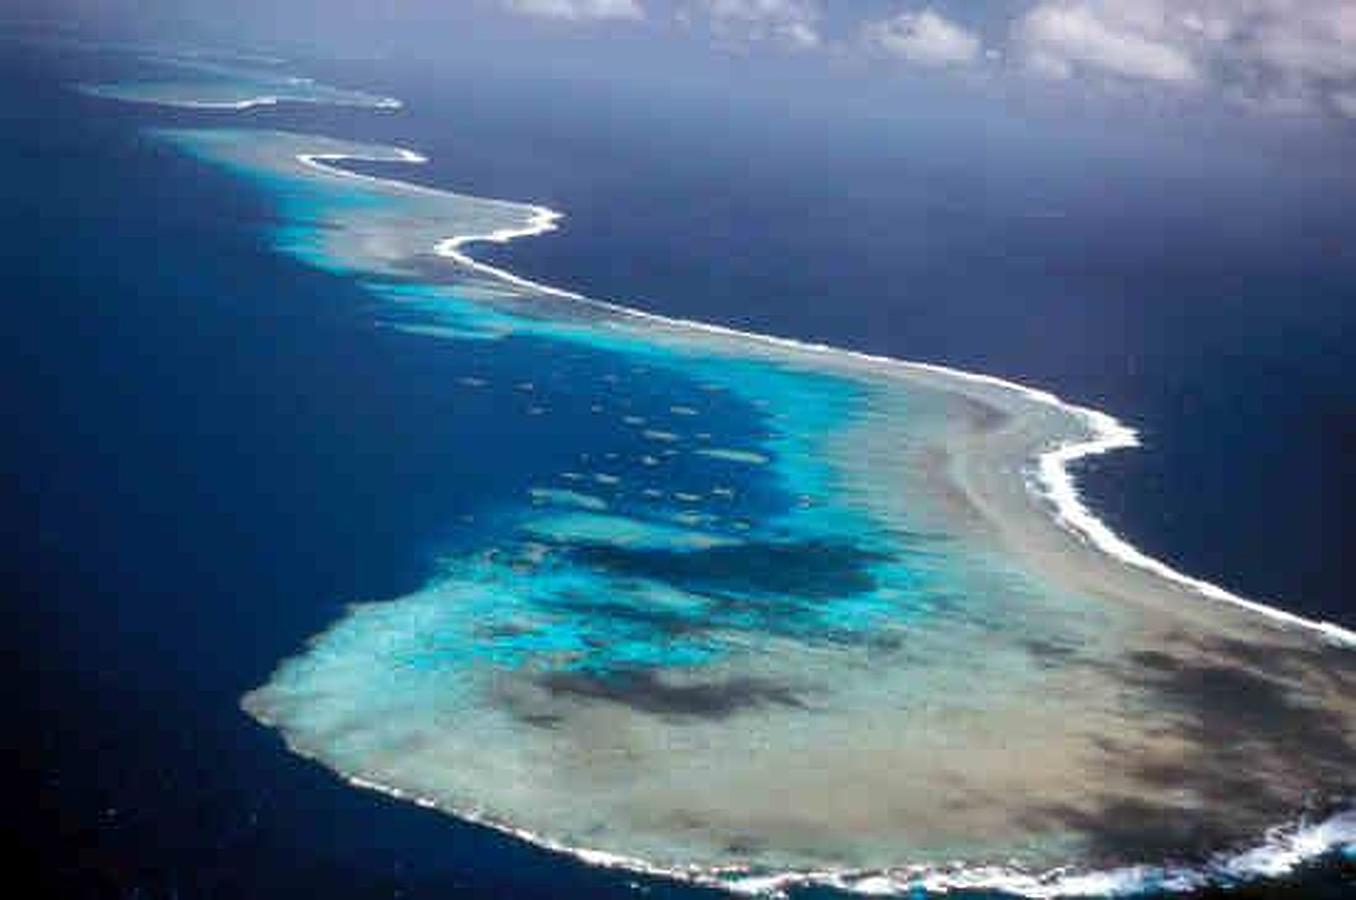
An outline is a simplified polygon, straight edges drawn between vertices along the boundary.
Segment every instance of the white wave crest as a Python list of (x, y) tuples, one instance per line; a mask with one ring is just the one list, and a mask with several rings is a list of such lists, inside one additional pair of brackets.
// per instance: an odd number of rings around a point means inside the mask
[[(1154, 892), (1183, 893), (1283, 875), (1332, 850), (1356, 847), (1356, 810), (1344, 810), (1318, 822), (1299, 822), (1273, 828), (1258, 845), (1242, 852), (1218, 855), (1199, 867), (1130, 866), (1106, 870), (1059, 869), (1043, 873), (1002, 866), (913, 866), (883, 871), (824, 870), (765, 873), (731, 869), (672, 868), (600, 850), (570, 846), (497, 820), (475, 809), (442, 809), (448, 813), (594, 865), (671, 878), (754, 896), (780, 895), (795, 887), (821, 886), (869, 896), (899, 896), (920, 890), (940, 894), (962, 891), (994, 891), (1041, 900), (1074, 897), (1118, 897)], [(650, 313), (534, 281), (472, 258), (463, 248), (477, 242), (502, 243), (556, 231), (564, 214), (544, 206), (523, 204), (527, 217), (523, 226), (449, 237), (437, 244), (435, 253), (465, 268), (534, 291), (588, 305), (624, 317), (807, 353), (839, 354), (874, 365), (929, 372), (1013, 391), (1031, 400), (1074, 414), (1088, 426), (1091, 437), (1052, 445), (1038, 457), (1032, 487), (1050, 502), (1060, 524), (1114, 558), (1180, 585), (1208, 599), (1230, 603), (1289, 626), (1311, 630), (1333, 643), (1356, 648), (1356, 632), (1327, 621), (1312, 620), (1235, 594), (1219, 586), (1185, 574), (1149, 556), (1118, 535), (1085, 505), (1069, 467), (1081, 459), (1140, 445), (1136, 431), (1105, 412), (1067, 402), (1053, 392), (997, 377), (930, 363), (908, 361)], [(389, 156), (339, 152), (298, 154), (299, 162), (332, 173), (409, 190), (444, 192), (348, 171), (326, 163), (348, 160), (426, 162), (426, 157), (408, 149), (392, 148)], [(349, 774), (348, 782), (431, 808), (442, 808), (437, 802)]]
[(1316, 822), (1300, 822), (1272, 828), (1260, 844), (1240, 852), (1219, 854), (1196, 867), (1138, 865), (1102, 870), (1063, 868), (1037, 873), (1016, 866), (922, 865), (875, 871), (829, 869), (764, 873), (735, 868), (667, 867), (616, 853), (568, 845), (493, 818), (473, 809), (449, 809), (437, 802), (357, 776), (343, 776), (352, 785), (446, 813), (600, 868), (617, 869), (711, 887), (750, 897), (781, 897), (794, 888), (822, 887), (865, 896), (895, 897), (983, 891), (1039, 900), (1144, 896), (1148, 894), (1184, 894), (1212, 889), (1227, 889), (1255, 879), (1280, 877), (1331, 852), (1356, 848), (1356, 810), (1345, 810)]
[[(1031, 400), (1063, 410), (1084, 421), (1091, 433), (1090, 438), (1055, 444), (1038, 457), (1035, 473), (1035, 487), (1052, 505), (1059, 523), (1103, 552), (1127, 564), (1152, 573), (1208, 599), (1229, 603), (1291, 627), (1315, 631), (1331, 643), (1356, 649), (1356, 632), (1330, 621), (1307, 618), (1266, 603), (1242, 597), (1222, 587), (1184, 573), (1147, 554), (1116, 533), (1085, 504), (1069, 466), (1082, 459), (1140, 445), (1137, 432), (1108, 413), (1066, 401), (1053, 392), (992, 375), (971, 372), (939, 364), (904, 360), (788, 338), (738, 330), (730, 327), (647, 312), (522, 277), (506, 269), (476, 260), (463, 249), (474, 242), (504, 244), (519, 238), (542, 235), (557, 230), (565, 214), (542, 205), (520, 204), (526, 215), (525, 224), (484, 233), (451, 236), (437, 243), (435, 253), (465, 268), (523, 288), (586, 305), (623, 317), (673, 328), (686, 329), (806, 353), (834, 354), (882, 367), (928, 372), (1012, 391)], [(445, 192), (349, 171), (326, 163), (344, 160), (425, 163), (428, 158), (406, 148), (392, 148), (392, 157), (352, 151), (296, 155), (301, 163), (333, 174), (402, 189), (440, 194)]]

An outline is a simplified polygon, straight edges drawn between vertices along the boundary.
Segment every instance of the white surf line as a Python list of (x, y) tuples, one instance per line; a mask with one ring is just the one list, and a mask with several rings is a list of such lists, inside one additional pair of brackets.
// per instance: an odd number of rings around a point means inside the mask
[(242, 111), (263, 106), (278, 106), (282, 101), (281, 97), (273, 95), (262, 95), (254, 97), (235, 101), (178, 100), (158, 98), (139, 98), (133, 101), (158, 105), (196, 109)]
[(279, 95), (264, 95), (240, 101), (187, 101), (161, 100), (141, 101), (158, 103), (165, 105), (210, 109), (245, 110), (260, 106), (276, 106), (288, 103), (305, 104), (315, 106), (337, 106), (362, 109), (397, 110), (404, 106), (401, 100), (389, 97), (377, 97), (370, 100), (350, 99), (352, 100), (311, 98), (292, 95), (281, 94)]
[(179, 100), (161, 97), (135, 97), (128, 95), (120, 95), (114, 92), (98, 90), (99, 86), (89, 88), (81, 87), (87, 95), (103, 99), (135, 104), (202, 110), (225, 111), (243, 111), (262, 106), (277, 106), (280, 102), (280, 97), (272, 95), (259, 95), (238, 100)]
[[(956, 891), (995, 891), (1037, 900), (1138, 895), (1147, 892), (1181, 894), (1263, 878), (1277, 878), (1332, 850), (1356, 844), (1356, 812), (1341, 812), (1318, 823), (1301, 822), (1271, 829), (1260, 843), (1244, 851), (1213, 856), (1197, 867), (1136, 864), (1101, 870), (1060, 867), (1042, 872), (1001, 865), (968, 865), (960, 862), (908, 865), (883, 869), (817, 869), (764, 872), (736, 864), (725, 866), (664, 866), (631, 856), (568, 844), (509, 823), (479, 809), (462, 808), (360, 776), (338, 772), (346, 783), (452, 816), (600, 868), (622, 870), (725, 890), (739, 895), (784, 897), (791, 888), (817, 886), (868, 896), (906, 896), (921, 888), (930, 894), (946, 894)], [(290, 743), (284, 731), (284, 739), (295, 754), (312, 759), (311, 753)]]
[(319, 754), (297, 743), (276, 721), (245, 706), (245, 711), (263, 725), (279, 732), (291, 753), (327, 766), (349, 785), (452, 816), (600, 868), (620, 870), (714, 888), (745, 896), (784, 897), (792, 887), (821, 886), (867, 896), (910, 896), (920, 888), (934, 895), (959, 891), (997, 891), (1037, 900), (1135, 895), (1151, 890), (1160, 893), (1185, 893), (1252, 879), (1278, 877), (1333, 849), (1356, 844), (1356, 811), (1342, 811), (1318, 823), (1301, 821), (1270, 829), (1259, 843), (1243, 851), (1215, 855), (1197, 867), (1138, 864), (1100, 870), (1063, 866), (1042, 872), (996, 864), (968, 865), (962, 862), (905, 865), (879, 869), (828, 868), (770, 871), (739, 864), (720, 866), (662, 865), (637, 857), (570, 844), (509, 822), (481, 808), (443, 801), (328, 765)]
[(333, 152), (297, 153), (295, 159), (303, 165), (326, 173), (359, 180), (369, 181), (387, 186), (424, 191), (433, 190), (420, 186), (345, 170), (325, 163), (342, 161), (395, 162), (417, 164), (428, 163), (428, 158), (414, 151), (405, 148), (393, 147), (394, 157), (349, 153)]
[(119, 83), (107, 84), (80, 84), (75, 87), (82, 94), (100, 99), (132, 104), (202, 110), (227, 111), (244, 111), (261, 106), (276, 106), (282, 101), (278, 95), (260, 94), (236, 100), (175, 99), (168, 97), (146, 96), (136, 96), (118, 92)]
[(328, 105), (363, 109), (398, 110), (403, 107), (403, 102), (394, 97), (373, 97), (369, 100), (353, 99), (349, 100), (309, 98), (283, 94), (260, 94), (236, 100), (175, 99), (166, 97), (120, 95), (114, 90), (118, 87), (115, 83), (110, 91), (101, 90), (102, 85), (79, 86), (89, 96), (133, 104), (200, 110), (243, 112), (260, 107), (273, 107), (288, 103), (306, 104), (316, 106)]
[(279, 732), (291, 753), (327, 766), (349, 785), (449, 815), (600, 868), (620, 870), (718, 889), (745, 896), (784, 897), (791, 888), (817, 886), (868, 896), (911, 896), (921, 888), (932, 896), (961, 891), (995, 891), (1037, 900), (1138, 895), (1146, 892), (1183, 894), (1265, 878), (1278, 878), (1333, 850), (1356, 845), (1356, 811), (1344, 810), (1318, 822), (1301, 820), (1271, 829), (1252, 848), (1214, 855), (1197, 866), (1134, 864), (1107, 869), (1086, 869), (1068, 865), (1042, 871), (1001, 864), (967, 864), (961, 861), (903, 865), (876, 869), (831, 868), (772, 871), (737, 863), (721, 866), (663, 865), (633, 856), (573, 845), (515, 825), (481, 808), (443, 801), (328, 765), (320, 755), (299, 744), (270, 717), (246, 709), (258, 722)]
[[(1078, 460), (1141, 445), (1136, 431), (1108, 413), (1062, 400), (1056, 393), (995, 376), (961, 370), (940, 364), (910, 361), (782, 337), (737, 330), (726, 326), (661, 315), (594, 298), (523, 277), (503, 268), (478, 261), (461, 249), (469, 244), (484, 242), (499, 244), (556, 231), (565, 214), (541, 205), (494, 201), (528, 209), (531, 214), (526, 224), (485, 233), (449, 237), (436, 244), (435, 253), (469, 269), (527, 289), (591, 306), (622, 316), (680, 329), (687, 329), (806, 353), (837, 354), (874, 365), (928, 372), (1013, 391), (1029, 399), (1076, 415), (1092, 430), (1092, 438), (1059, 443), (1038, 456), (1036, 474), (1044, 497), (1053, 504), (1059, 524), (1114, 558), (1179, 585), (1209, 599), (1231, 604), (1289, 626), (1315, 631), (1334, 644), (1356, 648), (1356, 632), (1328, 620), (1311, 619), (1263, 602), (1247, 599), (1213, 583), (1189, 575), (1141, 551), (1119, 535), (1091, 511), (1083, 501), (1069, 466)], [(297, 155), (304, 164), (331, 173), (443, 196), (470, 196), (347, 171), (324, 163), (366, 158), (362, 154), (333, 153)], [(400, 162), (425, 163), (427, 158), (413, 151), (394, 147)]]
[(274, 106), (289, 103), (303, 104), (315, 106), (334, 106), (350, 108), (377, 110), (400, 110), (403, 106), (403, 102), (396, 98), (388, 97), (376, 97), (370, 100), (322, 98), (310, 98), (292, 95), (280, 95), (261, 98), (257, 101), (246, 101), (247, 105), (239, 108), (247, 108), (260, 105)]

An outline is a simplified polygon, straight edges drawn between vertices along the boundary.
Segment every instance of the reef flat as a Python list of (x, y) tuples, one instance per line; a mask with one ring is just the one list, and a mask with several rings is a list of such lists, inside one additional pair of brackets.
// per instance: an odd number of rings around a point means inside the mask
[[(703, 877), (879, 877), (947, 868), (1015, 874), (1198, 863), (1262, 843), (1270, 826), (1335, 809), (1350, 795), (1356, 747), (1356, 658), (1350, 633), (1235, 597), (1147, 558), (1113, 534), (1079, 502), (1067, 465), (1081, 456), (1133, 444), (1134, 434), (1109, 417), (1002, 380), (661, 318), (530, 282), (473, 260), (466, 246), (550, 231), (560, 216), (541, 207), (476, 198), (339, 170), (336, 161), (418, 162), (417, 153), (293, 133), (213, 130), (158, 133), (191, 155), (242, 177), (275, 204), (274, 247), (320, 268), (360, 279), (376, 300), (380, 325), (469, 353), (474, 369), (446, 391), (498, 392), (497, 415), (529, 420), (537, 441), (586, 432), (590, 446), (558, 470), (517, 472), (521, 490), (472, 523), (422, 591), (356, 606), (243, 699), (245, 710), (280, 731), (291, 747), (355, 781), (603, 860)], [(501, 360), (513, 353), (536, 361), (531, 378)], [(485, 446), (467, 452), (496, 452), (490, 419)]]
[(240, 61), (225, 61), (199, 57), (167, 54), (141, 54), (141, 61), (157, 73), (140, 79), (90, 83), (79, 86), (83, 93), (105, 99), (188, 109), (239, 111), (282, 103), (296, 103), (381, 109), (398, 109), (402, 104), (396, 99), (327, 85), (310, 78), (293, 75), (257, 60), (248, 65)]

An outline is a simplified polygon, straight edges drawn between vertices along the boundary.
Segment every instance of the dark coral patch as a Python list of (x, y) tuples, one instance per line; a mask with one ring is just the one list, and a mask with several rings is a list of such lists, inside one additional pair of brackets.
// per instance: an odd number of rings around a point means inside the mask
[(567, 697), (621, 704), (640, 712), (664, 716), (722, 719), (744, 710), (765, 706), (804, 707), (803, 703), (790, 688), (766, 680), (751, 678), (734, 678), (717, 681), (674, 683), (664, 680), (655, 671), (638, 669), (604, 674), (556, 671), (539, 676), (537, 683), (555, 697)]
[(802, 542), (753, 542), (693, 550), (639, 549), (606, 544), (580, 544), (570, 548), (570, 556), (579, 562), (622, 576), (658, 579), (688, 590), (798, 597), (808, 599), (839, 597), (868, 592), (877, 586), (869, 567), (891, 557), (840, 543), (810, 541)]
[[(1188, 751), (1176, 762), (1147, 761), (1132, 765), (1133, 775), (1147, 788), (1141, 797), (1109, 796), (1093, 811), (1059, 807), (1031, 811), (1032, 826), (1053, 821), (1084, 834), (1094, 861), (1115, 865), (1148, 860), (1177, 860), (1197, 864), (1214, 853), (1255, 844), (1269, 827), (1305, 814), (1321, 818), (1324, 810), (1348, 806), (1356, 794), (1356, 748), (1343, 715), (1297, 689), (1289, 677), (1314, 665), (1316, 657), (1332, 663), (1332, 655), (1310, 650), (1252, 646), (1216, 641), (1188, 650), (1145, 650), (1131, 655), (1129, 664), (1117, 672), (1146, 701), (1142, 714), (1159, 716), (1164, 734), (1182, 742)], [(1132, 758), (1135, 750), (1107, 741), (1103, 748), (1110, 757)], [(1154, 799), (1166, 796), (1182, 798), (1177, 803)]]

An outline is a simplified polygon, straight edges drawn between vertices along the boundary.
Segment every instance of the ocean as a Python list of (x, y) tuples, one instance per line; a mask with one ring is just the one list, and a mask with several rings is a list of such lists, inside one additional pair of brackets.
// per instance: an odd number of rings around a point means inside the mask
[[(12, 622), (6, 650), (19, 703), (16, 789), (32, 811), (23, 840), (54, 893), (64, 896), (592, 896), (701, 893), (700, 889), (593, 867), (344, 784), (284, 748), (239, 710), (239, 697), (353, 602), (401, 596), (421, 586), (455, 537), (453, 523), (519, 487), (519, 472), (564, 465), (593, 435), (544, 446), (510, 427), (487, 435), (473, 401), (443, 389), (468, 373), (467, 358), (400, 331), (373, 327), (373, 298), (350, 281), (274, 254), (259, 233), (269, 214), (262, 200), (145, 136), (145, 126), (219, 124), (220, 115), (120, 106), (69, 89), (120, 62), (27, 50), (4, 59), (4, 228), (13, 323), (5, 359), (12, 439), (5, 448)], [(411, 177), (480, 195), (545, 203), (569, 214), (560, 233), (476, 254), (527, 276), (670, 314), (1014, 377), (1110, 411), (1140, 429), (1148, 448), (1105, 458), (1079, 472), (1092, 505), (1137, 544), (1186, 570), (1309, 616), (1356, 623), (1344, 590), (1352, 476), (1348, 329), (1356, 270), (1345, 198), (1296, 177), (1240, 202), (1224, 186), (1277, 174), (1262, 160), (1221, 167), (1217, 204), (1175, 196), (1170, 184), (1200, 162), (1178, 146), (1157, 149), (1181, 169), (1146, 173), (1126, 161), (1120, 179), (1092, 185), (1050, 169), (967, 184), (926, 139), (917, 161), (897, 145), (863, 160), (859, 136), (731, 127), (708, 153), (699, 117), (675, 120), (659, 140), (644, 115), (613, 114), (604, 140), (589, 123), (637, 98), (583, 95), (568, 109), (531, 85), (466, 97), (393, 64), (371, 88), (407, 102), (403, 117), (287, 106), (254, 112), (251, 123), (413, 146), (433, 161)], [(1342, 896), (1352, 881), (1336, 862), (1294, 890), (1294, 896)], [(495, 362), (532, 379), (535, 360)]]

